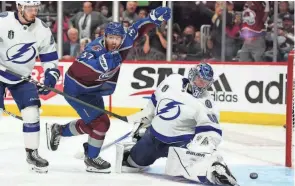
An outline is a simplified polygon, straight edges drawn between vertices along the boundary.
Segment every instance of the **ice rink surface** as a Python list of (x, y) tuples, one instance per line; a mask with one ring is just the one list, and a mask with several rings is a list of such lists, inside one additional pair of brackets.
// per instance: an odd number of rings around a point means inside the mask
[[(171, 186), (198, 185), (179, 178), (175, 178), (162, 175), (165, 165), (165, 159), (158, 160), (147, 172), (139, 174), (115, 174), (117, 173), (106, 174), (86, 173), (84, 162), (74, 157), (77, 152), (82, 151), (82, 143), (87, 140), (87, 136), (82, 136), (67, 138), (62, 138), (58, 151), (52, 152), (48, 151), (46, 145), (45, 126), (45, 122), (65, 124), (75, 118), (67, 118), (45, 117), (41, 117), (41, 140), (39, 152), (41, 156), (49, 161), (50, 165), (48, 174), (37, 174), (29, 171), (27, 166), (22, 133), (22, 122), (10, 117), (5, 117), (0, 120), (0, 185), (5, 186), (107, 186), (162, 186), (167, 185)], [(294, 186), (294, 169), (284, 168), (285, 146), (285, 129), (282, 127), (272, 127), (248, 125), (221, 124), (224, 131), (223, 135), (224, 139), (220, 147), (220, 151), (241, 186)], [(111, 126), (106, 138), (106, 143), (112, 142), (126, 133), (131, 130), (131, 126), (120, 121), (113, 119)], [(101, 152), (102, 157), (114, 166), (115, 158), (115, 146)], [(259, 175), (258, 179), (253, 180), (248, 177), (251, 172), (255, 172)]]

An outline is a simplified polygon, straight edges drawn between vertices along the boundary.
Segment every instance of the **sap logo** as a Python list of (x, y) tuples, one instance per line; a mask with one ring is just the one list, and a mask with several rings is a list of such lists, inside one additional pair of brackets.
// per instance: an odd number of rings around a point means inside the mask
[(236, 102), (238, 101), (238, 97), (237, 94), (233, 94), (232, 92), (233, 92), (229, 83), (224, 73), (220, 75), (219, 74), (219, 79), (215, 80), (212, 85), (208, 90), (209, 91), (213, 91), (212, 86), (215, 90), (211, 95), (213, 96), (214, 100), (214, 101), (223, 102)]
[(157, 107), (157, 111), (156, 115), (160, 117), (161, 119), (166, 120), (173, 120), (177, 118), (180, 114), (181, 113), (180, 106), (178, 105), (183, 105), (183, 103), (172, 100), (172, 99), (165, 98), (161, 100), (160, 101)]
[(191, 151), (186, 151), (186, 155), (187, 154), (200, 157), (205, 157), (205, 155), (200, 153), (196, 153)]
[(36, 50), (34, 46), (32, 46), (36, 43), (34, 42), (30, 43), (23, 43), (17, 44), (9, 48), (6, 53), (7, 59), (6, 61), (8, 61), (19, 64), (24, 64), (29, 62), (36, 57)]
[(279, 81), (272, 81), (268, 82), (260, 81), (251, 81), (246, 85), (245, 90), (245, 96), (248, 101), (252, 103), (263, 103), (264, 101), (265, 100), (272, 104), (282, 104), (286, 103), (286, 82), (284, 82), (284, 75), (286, 74), (279, 74)]
[[(133, 75), (135, 80), (131, 82), (131, 86), (133, 89), (137, 89), (156, 88), (165, 78), (174, 73), (177, 73), (181, 75), (183, 75), (190, 69), (182, 68), (175, 69), (173, 68), (160, 68), (144, 67), (140, 67), (135, 70)], [(223, 102), (238, 102), (238, 95), (233, 93), (233, 92), (229, 83), (224, 73), (220, 75), (219, 74), (219, 79), (215, 80), (213, 84), (208, 90), (213, 92), (210, 94), (214, 97), (214, 101)], [(141, 92), (139, 93), (134, 93), (137, 94), (141, 94)], [(214, 88), (214, 92), (212, 88), (212, 86)]]
[(160, 68), (144, 67), (140, 67), (135, 70), (133, 74), (135, 81), (133, 82), (131, 82), (131, 87), (135, 89), (140, 89), (156, 87), (162, 82), (165, 78), (174, 73), (178, 73), (179, 74), (184, 75), (186, 70), (185, 68), (180, 68), (173, 72), (173, 68)]

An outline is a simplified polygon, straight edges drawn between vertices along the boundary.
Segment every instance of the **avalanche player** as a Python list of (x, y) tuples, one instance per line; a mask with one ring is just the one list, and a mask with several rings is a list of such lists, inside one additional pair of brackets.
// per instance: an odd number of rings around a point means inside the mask
[[(36, 17), (40, 5), (40, 1), (16, 1), (17, 12), (4, 12), (0, 13), (0, 65), (4, 66), (9, 69), (23, 76), (29, 76), (31, 73), (35, 63), (35, 58), (39, 55), (45, 74), (44, 84), (50, 87), (54, 87), (59, 77), (60, 73), (57, 68), (58, 58), (53, 37), (49, 27), (46, 24)], [(39, 108), (41, 104), (39, 99), (37, 87), (29, 82), (23, 81), (19, 78), (0, 70), (0, 110), (4, 109), (4, 100), (5, 88), (7, 88), (11, 93), (21, 113), (23, 120), (23, 128), (25, 148), (27, 156), (27, 161), (35, 172), (47, 172), (48, 162), (38, 155), (40, 128), (39, 115)], [(49, 93), (49, 90), (39, 89), (39, 93), (45, 95)]]
[(143, 130), (147, 128), (144, 134), (135, 145), (132, 143), (117, 144), (116, 172), (131, 172), (138, 171), (152, 164), (158, 159), (162, 157), (168, 157), (165, 173), (172, 176), (183, 176), (188, 179), (205, 184), (232, 185), (237, 185), (236, 179), (232, 175), (223, 160), (221, 156), (217, 154), (216, 149), (221, 141), (222, 132), (219, 123), (219, 113), (215, 107), (210, 95), (207, 90), (211, 85), (213, 81), (213, 71), (210, 64), (202, 63), (192, 68), (189, 72), (188, 79), (178, 74), (171, 75), (160, 84), (152, 96), (146, 108), (140, 112), (127, 117), (129, 122), (136, 123), (140, 123), (140, 125), (136, 125), (133, 136), (138, 139)]
[[(164, 20), (166, 21), (170, 18), (171, 10), (166, 7), (159, 7), (153, 10), (147, 18), (141, 19), (136, 22), (125, 32), (123, 27), (120, 23), (114, 22), (109, 23), (105, 30), (105, 35), (96, 39), (87, 45), (84, 51), (71, 66), (65, 76), (64, 88), (64, 92), (83, 101), (104, 109), (104, 104), (102, 96), (110, 95), (114, 92), (118, 78), (121, 64), (127, 55), (128, 51), (132, 46), (135, 40), (156, 25), (159, 26)], [(91, 172), (100, 172), (109, 173), (111, 164), (99, 157), (100, 150), (110, 125), (110, 121), (107, 115), (101, 112), (80, 104), (67, 98), (68, 103), (74, 108), (81, 118), (70, 122), (63, 126), (57, 124), (47, 125), (47, 136), (48, 148), (53, 151), (57, 150), (61, 136), (66, 137), (75, 136), (83, 134), (89, 134), (88, 143), (84, 143), (86, 171)]]

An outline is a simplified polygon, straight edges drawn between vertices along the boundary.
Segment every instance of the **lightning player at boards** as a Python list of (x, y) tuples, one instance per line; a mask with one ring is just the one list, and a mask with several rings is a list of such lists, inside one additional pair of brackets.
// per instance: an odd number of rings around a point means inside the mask
[[(54, 87), (59, 77), (60, 73), (57, 68), (58, 58), (53, 37), (49, 27), (39, 19), (36, 17), (40, 5), (40, 1), (16, 1), (17, 12), (4, 12), (0, 13), (0, 65), (4, 66), (8, 69), (26, 77), (30, 75), (35, 64), (36, 57), (39, 56), (45, 73), (45, 77), (44, 84), (50, 87)], [(19, 78), (0, 70), (0, 113), (4, 106), (4, 96), (6, 87), (10, 91), (21, 113), (23, 120), (23, 128), (25, 148), (27, 156), (27, 161), (35, 172), (47, 172), (48, 162), (38, 155), (40, 128), (39, 115), (39, 108), (41, 104), (39, 99), (37, 87), (29, 82), (23, 81)], [(39, 89), (39, 94), (48, 94), (49, 90)]]
[(152, 164), (158, 159), (162, 157), (168, 157), (165, 173), (172, 176), (183, 176), (188, 179), (205, 184), (230, 185), (237, 185), (236, 179), (232, 175), (216, 149), (221, 141), (222, 131), (219, 124), (219, 113), (215, 106), (211, 97), (207, 90), (211, 85), (213, 81), (213, 70), (209, 64), (202, 63), (192, 68), (189, 72), (188, 79), (178, 74), (172, 74), (161, 83), (153, 94), (146, 108), (140, 112), (127, 117), (129, 123), (136, 123), (133, 132), (133, 137), (138, 140), (136, 143), (132, 142), (117, 144), (116, 172), (131, 172), (138, 171)]
[[(155, 26), (160, 26), (163, 21), (167, 21), (170, 17), (171, 12), (169, 8), (165, 7), (159, 7), (152, 11), (147, 18), (141, 19), (134, 23), (126, 32), (121, 24), (116, 22), (112, 22), (107, 25), (105, 31), (105, 35), (96, 39), (87, 45), (84, 52), (79, 56), (66, 73), (64, 85), (64, 92), (83, 101), (104, 109), (104, 104), (102, 96), (110, 95), (114, 92), (118, 78), (121, 64), (127, 55), (129, 49), (132, 47), (135, 40)], [(51, 150), (57, 150), (59, 143), (61, 137), (67, 137), (85, 134), (89, 134), (88, 143), (83, 144), (85, 151), (85, 157), (84, 161), (86, 165), (86, 171), (91, 172), (99, 172), (110, 173), (110, 164), (101, 158), (99, 155), (106, 133), (109, 129), (110, 123), (108, 116), (101, 112), (67, 99), (68, 103), (74, 108), (81, 118), (81, 119), (70, 122), (64, 126), (59, 124), (47, 125), (47, 136), (48, 148)]]

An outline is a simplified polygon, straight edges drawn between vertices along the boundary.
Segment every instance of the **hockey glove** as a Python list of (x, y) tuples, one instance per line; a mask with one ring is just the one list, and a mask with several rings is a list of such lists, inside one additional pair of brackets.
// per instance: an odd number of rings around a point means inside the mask
[(100, 56), (98, 60), (99, 61), (99, 65), (100, 65), (102, 71), (106, 72), (110, 70), (114, 69), (121, 64), (122, 60), (120, 53), (117, 51), (113, 52), (108, 52)]
[[(60, 76), (60, 71), (58, 69), (52, 68), (54, 69), (47, 69), (45, 72), (45, 76), (44, 85), (49, 87), (54, 88)], [(44, 88), (40, 87), (42, 88), (39, 88), (39, 94), (46, 95), (50, 93), (50, 90), (48, 90)]]
[(151, 13), (149, 15), (149, 19), (150, 19), (152, 23), (157, 24), (155, 25), (160, 26), (163, 21), (168, 21), (171, 17), (171, 9), (168, 7), (159, 7), (151, 11)]
[(147, 129), (151, 124), (150, 120), (146, 117), (145, 117), (143, 118), (142, 118), (140, 122), (134, 123), (133, 129), (131, 134), (132, 138), (132, 141), (135, 142), (139, 141), (146, 131)]

